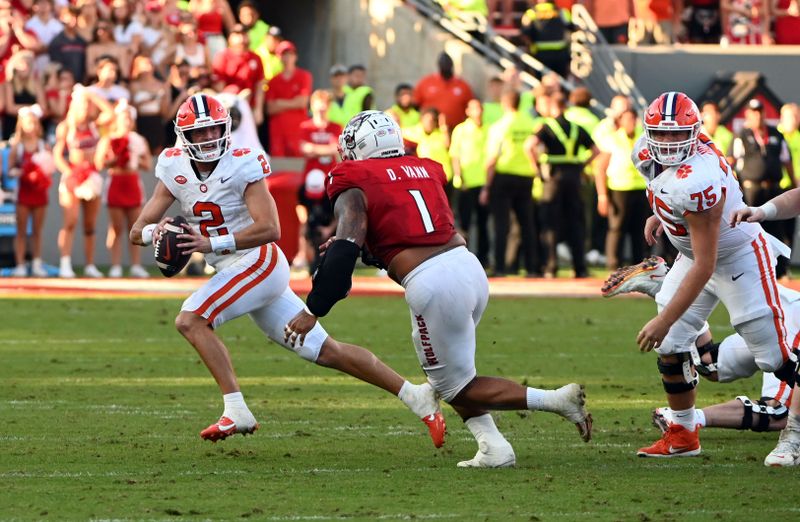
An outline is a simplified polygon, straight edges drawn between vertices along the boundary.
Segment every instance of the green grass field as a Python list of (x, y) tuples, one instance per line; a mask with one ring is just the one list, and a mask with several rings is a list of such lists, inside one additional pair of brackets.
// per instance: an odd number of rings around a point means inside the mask
[[(235, 437), (215, 445), (199, 439), (198, 432), (222, 413), (221, 396), (192, 348), (171, 327), (179, 300), (3, 300), (3, 325), (0, 347), (0, 519), (253, 520), (384, 520), (409, 519), (494, 520), (796, 520), (800, 514), (798, 469), (766, 469), (761, 461), (773, 447), (778, 435), (706, 429), (701, 458), (647, 462), (634, 456), (635, 449), (658, 438), (649, 421), (651, 409), (664, 403), (653, 354), (640, 355), (632, 340), (655, 308), (646, 300), (493, 299), (479, 330), (478, 369), (482, 374), (501, 375), (536, 386), (554, 387), (570, 381), (585, 382), (596, 435), (590, 444), (581, 443), (573, 426), (549, 413), (497, 414), (498, 425), (516, 449), (517, 468), (498, 470), (457, 470), (456, 462), (475, 454), (474, 440), (452, 410), (445, 407), (450, 433), (444, 450), (434, 450), (422, 425), (394, 397), (337, 373), (311, 365), (264, 339), (245, 317), (219, 329), (230, 349), (249, 405), (262, 424), (253, 437)], [(402, 298), (349, 298), (323, 322), (335, 337), (367, 346), (404, 375), (419, 383), (423, 378), (410, 344), (408, 313)], [(744, 394), (758, 395), (758, 382), (752, 380), (729, 385), (701, 384), (700, 406)], [(711, 319), (719, 340), (729, 331), (723, 309)]]

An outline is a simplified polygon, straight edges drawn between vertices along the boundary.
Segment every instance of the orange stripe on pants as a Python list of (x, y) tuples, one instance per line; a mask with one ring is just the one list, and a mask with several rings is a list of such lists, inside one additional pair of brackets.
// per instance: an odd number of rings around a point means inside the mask
[(220, 289), (213, 294), (197, 309), (192, 312), (198, 315), (204, 315), (207, 311), (214, 303), (247, 277), (255, 273), (260, 266), (265, 262), (267, 251), (267, 244), (260, 247), (258, 260), (252, 265), (234, 277)]
[(265, 271), (260, 274), (241, 288), (225, 302), (214, 309), (207, 321), (212, 324), (218, 314), (237, 300), (242, 295), (261, 282), (271, 274), (277, 264), (278, 256), (274, 251), (271, 260)]

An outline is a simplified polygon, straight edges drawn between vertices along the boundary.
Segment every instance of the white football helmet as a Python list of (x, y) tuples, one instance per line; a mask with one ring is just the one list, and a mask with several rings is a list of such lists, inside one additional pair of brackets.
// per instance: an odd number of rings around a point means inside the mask
[(349, 121), (339, 138), (339, 152), (343, 160), (359, 160), (402, 156), (405, 152), (401, 130), (396, 121), (381, 111), (370, 110), (360, 112)]

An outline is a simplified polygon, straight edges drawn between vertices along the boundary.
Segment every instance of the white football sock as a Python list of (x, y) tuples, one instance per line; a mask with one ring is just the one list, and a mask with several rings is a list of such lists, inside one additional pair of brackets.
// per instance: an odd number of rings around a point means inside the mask
[(689, 408), (684, 410), (672, 410), (673, 422), (678, 424), (682, 426), (686, 429), (690, 431), (694, 431), (696, 423), (696, 411), (693, 406)]
[(486, 442), (494, 445), (507, 442), (496, 426), (491, 414), (488, 413), (477, 417), (473, 417), (465, 421), (466, 425), (478, 442), (485, 440)]
[(800, 415), (790, 412), (788, 416), (787, 421), (786, 430), (791, 431), (800, 432)]
[(704, 411), (701, 409), (695, 409), (695, 424), (699, 424), (702, 428), (706, 426), (706, 417)]
[(243, 394), (240, 392), (233, 392), (235, 393), (224, 394), (223, 397), (225, 407), (225, 411), (232, 409), (240, 409), (249, 410), (243, 398)]
[(546, 390), (529, 387), (528, 386), (526, 396), (527, 408), (530, 410), (553, 411), (552, 404), (551, 406), (550, 401), (556, 390)]

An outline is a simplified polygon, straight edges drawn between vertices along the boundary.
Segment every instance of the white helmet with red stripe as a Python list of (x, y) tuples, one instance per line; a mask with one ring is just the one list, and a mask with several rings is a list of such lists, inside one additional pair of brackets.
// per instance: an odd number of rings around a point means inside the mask
[(644, 116), (644, 124), (646, 139), (652, 158), (657, 162), (666, 166), (678, 165), (685, 162), (695, 154), (697, 149), (697, 141), (701, 128), (702, 122), (700, 113), (694, 101), (683, 93), (673, 91), (664, 93), (654, 100), (649, 106)]
[[(211, 162), (221, 159), (231, 148), (231, 119), (227, 110), (219, 100), (207, 94), (197, 94), (192, 96), (183, 103), (178, 110), (175, 121), (175, 132), (180, 139), (183, 150), (191, 159), (201, 162)], [(192, 136), (192, 131), (208, 127), (219, 127), (221, 131), (220, 137), (203, 141), (193, 141)]]

